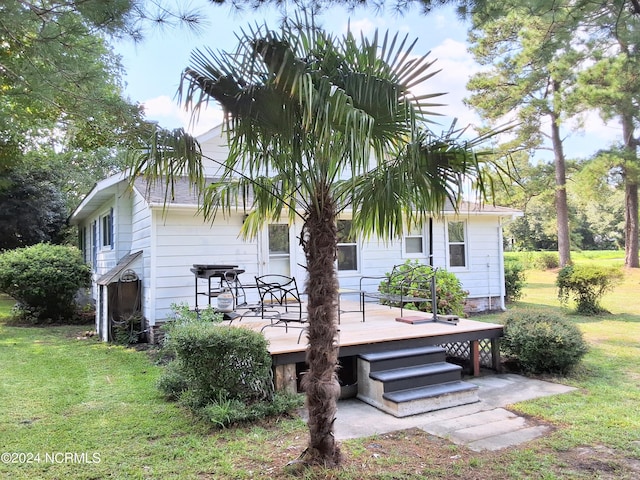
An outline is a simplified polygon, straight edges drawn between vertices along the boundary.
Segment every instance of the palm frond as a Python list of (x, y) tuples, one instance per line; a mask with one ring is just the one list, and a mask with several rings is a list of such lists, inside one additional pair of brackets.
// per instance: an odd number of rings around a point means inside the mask
[(167, 130), (154, 126), (152, 134), (143, 150), (129, 157), (131, 173), (130, 182), (133, 183), (137, 177), (143, 176), (148, 180), (147, 184), (151, 189), (151, 184), (160, 182), (164, 183), (165, 203), (169, 202), (174, 198), (176, 181), (181, 178), (187, 178), (197, 192), (202, 188), (204, 180), (204, 172), (202, 164), (202, 154), (200, 146), (196, 139), (187, 133), (183, 129)]

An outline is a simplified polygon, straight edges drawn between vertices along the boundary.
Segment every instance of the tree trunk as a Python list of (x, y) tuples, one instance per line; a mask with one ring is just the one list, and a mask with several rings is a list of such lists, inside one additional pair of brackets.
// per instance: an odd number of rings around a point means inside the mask
[[(566, 182), (566, 174), (565, 159), (562, 142), (560, 135), (559, 120), (556, 114), (552, 112), (550, 115), (551, 119), (551, 134), (554, 153), (555, 175), (555, 204), (556, 208), (559, 262), (560, 268), (570, 264), (570, 238), (567, 199)], [(558, 90), (559, 86), (554, 80), (553, 84), (554, 92)]]
[(312, 209), (305, 223), (304, 233), (302, 241), (306, 257), (308, 274), (306, 284), (308, 319), (308, 334), (309, 346), (307, 352), (308, 371), (303, 375), (301, 385), (306, 395), (306, 404), (308, 411), (309, 445), (300, 460), (305, 464), (331, 466), (339, 465), (342, 459), (341, 452), (332, 432), (337, 410), (337, 401), (340, 391), (337, 375), (338, 357), (338, 330), (337, 317), (339, 285), (335, 266), (337, 243), (336, 208), (327, 188), (318, 194), (319, 211)]
[[(639, 219), (638, 198), (638, 182), (637, 165), (632, 165), (630, 168), (625, 165), (623, 168), (623, 173), (625, 184), (625, 266), (629, 268), (640, 268), (639, 257), (639, 228), (638, 223)], [(632, 114), (622, 115), (622, 125), (625, 150), (629, 153), (629, 158), (625, 159), (625, 162), (629, 162), (638, 163), (637, 154), (637, 140), (633, 137), (634, 130)]]
[(626, 180), (625, 185), (625, 266), (629, 268), (640, 268), (639, 259), (639, 241), (638, 237), (639, 231), (638, 220), (639, 216), (638, 205), (638, 185), (637, 181), (632, 181)]

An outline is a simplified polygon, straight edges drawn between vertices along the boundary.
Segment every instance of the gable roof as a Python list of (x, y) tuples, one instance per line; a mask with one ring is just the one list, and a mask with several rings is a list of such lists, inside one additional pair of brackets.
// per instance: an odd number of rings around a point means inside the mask
[(129, 171), (123, 171), (99, 181), (95, 184), (91, 191), (86, 195), (78, 206), (74, 209), (69, 218), (69, 223), (73, 225), (79, 224), (82, 220), (89, 216), (98, 209), (118, 192), (119, 184), (125, 181), (129, 178)]

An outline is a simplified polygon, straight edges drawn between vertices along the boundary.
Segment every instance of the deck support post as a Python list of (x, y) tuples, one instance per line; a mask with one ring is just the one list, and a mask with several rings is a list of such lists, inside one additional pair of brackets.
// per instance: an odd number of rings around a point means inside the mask
[(494, 370), (498, 373), (502, 373), (500, 353), (500, 338), (492, 338), (491, 341), (492, 365)]
[(470, 340), (470, 352), (472, 368), (473, 376), (480, 376), (480, 367), (479, 344), (479, 340)]
[(296, 364), (286, 364), (284, 365), (276, 365), (274, 368), (274, 384), (275, 390), (294, 394), (297, 393), (297, 387)]

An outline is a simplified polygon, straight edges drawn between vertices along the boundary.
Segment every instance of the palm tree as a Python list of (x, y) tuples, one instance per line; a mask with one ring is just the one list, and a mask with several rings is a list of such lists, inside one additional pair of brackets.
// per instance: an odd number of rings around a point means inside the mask
[[(386, 237), (402, 234), (403, 226), (422, 223), (432, 212), (440, 212), (447, 198), (454, 202), (459, 198), (463, 177), (476, 176), (479, 164), (469, 145), (460, 148), (452, 131), (439, 139), (424, 127), (434, 94), (416, 95), (411, 91), (434, 74), (427, 56), (411, 55), (415, 42), (387, 34), (358, 40), (350, 33), (339, 39), (315, 27), (311, 21), (286, 21), (278, 32), (260, 26), (241, 34), (236, 52), (194, 51), (191, 66), (185, 70), (179, 98), (195, 113), (212, 98), (223, 106), (230, 150), (221, 179), (203, 191), (203, 212), (213, 217), (220, 208), (226, 213), (236, 205), (252, 202), (252, 209), (242, 229), (245, 236), (255, 235), (266, 222), (286, 215), (303, 219), (303, 233), (300, 239), (306, 258), (309, 325), (307, 358), (308, 368), (302, 379), (309, 415), (309, 444), (298, 463), (334, 466), (341, 463), (341, 451), (333, 435), (339, 385), (336, 373), (338, 362), (337, 324), (338, 286), (336, 267), (338, 213), (351, 207), (355, 232)], [(176, 166), (197, 165), (198, 152), (169, 135), (173, 143), (152, 149), (138, 169), (149, 168), (157, 175), (178, 171)], [(198, 169), (190, 169), (192, 178), (202, 180)]]

